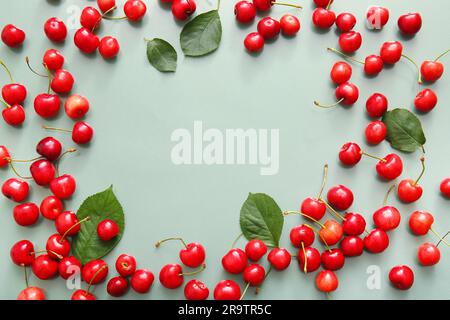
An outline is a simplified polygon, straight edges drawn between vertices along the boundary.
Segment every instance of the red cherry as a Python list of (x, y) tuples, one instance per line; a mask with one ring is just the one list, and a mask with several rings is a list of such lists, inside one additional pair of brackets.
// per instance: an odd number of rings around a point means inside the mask
[(441, 257), (440, 251), (437, 246), (432, 243), (425, 243), (418, 247), (418, 259), (422, 266), (431, 266), (437, 264), (440, 260), (440, 255)]
[(175, 18), (182, 21), (188, 19), (196, 10), (196, 5), (195, 1), (191, 0), (174, 0), (172, 4), (172, 13)]
[(344, 237), (340, 244), (340, 248), (345, 257), (354, 257), (359, 256), (363, 253), (364, 247), (364, 242), (360, 237), (356, 236), (348, 236)]
[(334, 208), (338, 210), (342, 211), (346, 210), (352, 205), (354, 197), (352, 192), (350, 189), (343, 185), (336, 185), (329, 190), (327, 194), (328, 203)]
[(319, 231), (320, 239), (326, 244), (330, 246), (334, 245), (339, 242), (343, 235), (343, 229), (341, 225), (337, 222), (333, 220), (328, 220), (324, 223), (324, 227)]
[(389, 245), (389, 238), (386, 232), (380, 229), (373, 229), (364, 239), (364, 245), (367, 250), (372, 253), (380, 253), (384, 251)]
[(108, 266), (106, 262), (100, 259), (96, 259), (89, 262), (84, 265), (81, 272), (83, 280), (90, 285), (94, 285), (99, 283), (103, 281), (107, 276), (108, 272)]
[(409, 13), (407, 14), (401, 15), (398, 20), (398, 26), (401, 32), (406, 35), (413, 35), (417, 33), (421, 28), (422, 24), (422, 19), (420, 14), (418, 13)]
[(224, 269), (230, 273), (234, 274), (238, 274), (243, 272), (247, 264), (247, 257), (244, 251), (238, 248), (232, 248), (222, 259), (222, 265)]
[(356, 165), (361, 160), (363, 153), (360, 147), (357, 143), (351, 142), (349, 142), (344, 144), (341, 148), (339, 152), (339, 158), (341, 162), (345, 165), (350, 166)]
[(386, 97), (382, 94), (380, 93), (375, 93), (370, 96), (369, 97), (366, 102), (366, 109), (369, 116), (373, 118), (378, 118), (383, 116), (387, 110), (388, 108), (388, 101)]
[(369, 144), (376, 145), (380, 143), (386, 138), (387, 132), (387, 128), (385, 124), (381, 121), (378, 120), (371, 122), (366, 126), (365, 133), (366, 140)]
[(37, 257), (34, 260), (31, 267), (33, 272), (36, 276), (37, 277), (42, 280), (47, 280), (55, 277), (58, 273), (58, 262), (52, 259), (49, 255), (45, 254)]
[(71, 73), (66, 70), (62, 69), (58, 69), (55, 73), (53, 78), (51, 82), (51, 89), (56, 93), (60, 94), (64, 94), (69, 93), (72, 89), (74, 83), (74, 79)]
[(362, 38), (360, 32), (350, 31), (340, 35), (339, 40), (339, 45), (342, 51), (348, 53), (352, 53), (357, 51), (360, 47), (362, 43)]
[(404, 179), (399, 183), (397, 193), (398, 191), (398, 196), (400, 200), (406, 203), (411, 203), (416, 201), (421, 197), (424, 189), (413, 180), (409, 179)]
[(450, 198), (450, 178), (447, 178), (443, 179), (440, 185), (440, 191), (443, 196), (447, 198)]
[(398, 155), (394, 154), (388, 154), (388, 155), (378, 162), (376, 166), (376, 170), (379, 176), (387, 180), (393, 180), (400, 176), (403, 170), (403, 164), (401, 159)]
[(308, 247), (312, 245), (314, 241), (315, 237), (315, 234), (313, 230), (308, 226), (303, 224), (292, 228), (290, 232), (290, 240), (293, 246), (299, 248), (301, 247), (303, 242), (303, 246)]
[(367, 24), (370, 29), (375, 29), (379, 30), (383, 28), (384, 25), (386, 25), (389, 19), (389, 11), (387, 8), (379, 6), (373, 6), (368, 9), (368, 10), (366, 14)]
[(58, 50), (54, 49), (50, 49), (45, 52), (45, 53), (43, 57), (43, 62), (46, 67), (50, 70), (55, 71), (62, 68), (62, 67), (64, 63), (64, 57)]
[(328, 293), (336, 290), (339, 284), (338, 279), (334, 272), (329, 270), (322, 270), (317, 274), (316, 279), (316, 285), (319, 290), (323, 292)]
[(338, 27), (341, 32), (348, 32), (352, 30), (356, 24), (356, 19), (354, 15), (350, 13), (345, 12), (338, 15), (335, 22), (336, 26)]
[(312, 19), (313, 24), (317, 27), (323, 29), (329, 29), (335, 23), (336, 17), (335, 13), (333, 11), (322, 8), (318, 7), (320, 8), (316, 8), (313, 12)]
[(140, 0), (127, 0), (124, 6), (124, 12), (128, 19), (128, 20), (133, 21), (139, 21), (142, 19), (146, 12), (147, 8), (144, 2)]
[(366, 222), (364, 218), (361, 214), (357, 213), (349, 212), (344, 216), (345, 220), (342, 223), (342, 227), (344, 232), (348, 235), (354, 236), (358, 236), (362, 234), (365, 230), (366, 226)]
[(179, 255), (181, 260), (183, 264), (191, 268), (196, 268), (200, 266), (204, 263), (206, 254), (204, 248), (200, 243), (194, 242), (195, 243), (190, 243), (186, 245), (182, 250), (181, 248)]
[(427, 234), (431, 227), (434, 222), (434, 218), (433, 215), (428, 212), (424, 211), (415, 211), (410, 215), (409, 222), (409, 226), (412, 232), (417, 235), (423, 235)]
[(17, 104), (12, 106), (8, 105), (7, 106), (2, 112), (2, 116), (5, 122), (9, 125), (14, 126), (18, 126), (22, 125), (25, 120), (25, 116), (26, 117), (24, 108), (20, 105), (17, 105)]
[(107, 290), (108, 294), (114, 297), (118, 297), (122, 296), (127, 292), (128, 288), (128, 282), (125, 278), (119, 276), (115, 277), (114, 277), (109, 280), (107, 286)]
[(289, 252), (284, 248), (274, 248), (269, 252), (268, 256), (268, 260), (272, 267), (276, 270), (280, 271), (285, 269), (290, 265), (292, 258)]
[(364, 67), (364, 71), (367, 75), (372, 76), (374, 76), (380, 73), (383, 69), (383, 61), (380, 56), (376, 55), (370, 55), (365, 58)]
[(245, 248), (245, 252), (248, 258), (253, 261), (257, 261), (261, 259), (267, 252), (267, 248), (266, 244), (262, 241), (258, 239), (252, 239), (246, 244)]
[(79, 289), (74, 292), (71, 298), (71, 300), (80, 300), (85, 301), (96, 300), (95, 296), (91, 293), (88, 292), (84, 290)]
[(280, 22), (280, 26), (282, 31), (285, 36), (292, 36), (296, 35), (299, 31), (301, 27), (301, 25), (299, 19), (295, 16), (290, 14), (286, 14), (281, 17)]
[(376, 227), (384, 231), (389, 231), (397, 228), (401, 220), (401, 216), (399, 211), (395, 207), (389, 206), (384, 206), (373, 213), (373, 220)]
[(90, 30), (94, 30), (94, 27), (98, 26), (102, 20), (102, 14), (95, 8), (90, 6), (83, 8), (80, 18), (80, 22), (81, 26), (86, 28)]
[(203, 282), (193, 279), (195, 280), (190, 280), (185, 286), (184, 290), (184, 294), (187, 300), (205, 300), (208, 298), (209, 294), (209, 290)]
[(136, 260), (133, 256), (126, 254), (121, 254), (117, 259), (115, 265), (117, 271), (122, 277), (126, 277), (130, 276), (134, 274), (136, 270)]
[(333, 3), (333, 0), (314, 0), (314, 2), (316, 6), (316, 7), (320, 7), (324, 8)]
[[(320, 267), (321, 261), (321, 256), (318, 250), (312, 247), (307, 247), (303, 249), (305, 250), (300, 249), (298, 253), (298, 260), (300, 268), (306, 273), (314, 272), (316, 270)], [(305, 264), (305, 259), (306, 261), (306, 267)]]
[(353, 105), (358, 99), (359, 95), (359, 91), (357, 87), (353, 84), (349, 82), (344, 82), (346, 83), (341, 84), (336, 88), (335, 95), (336, 97), (342, 104), (347, 105)]
[(169, 289), (174, 289), (180, 287), (183, 283), (184, 278), (183, 277), (183, 273), (182, 268), (180, 265), (176, 264), (168, 264), (164, 266), (163, 267), (159, 274), (159, 280), (161, 284), (165, 287)]
[(26, 181), (16, 178), (10, 178), (3, 183), (2, 188), (2, 192), (4, 196), (10, 199), (15, 202), (22, 202), (28, 197), (29, 191), (29, 185)]
[(97, 0), (97, 4), (101, 11), (104, 12), (112, 10), (116, 5), (116, 1), (114, 0)]
[(2, 96), (5, 102), (11, 106), (16, 105), (22, 105), (22, 104), (26, 98), (27, 94), (27, 91), (25, 86), (21, 84), (15, 83), (9, 83), (11, 84), (4, 85), (2, 88)]
[(35, 252), (33, 244), (30, 241), (26, 240), (22, 240), (17, 242), (11, 247), (10, 252), (10, 256), (12, 260), (16, 265), (23, 266), (30, 266), (35, 259)]
[(352, 73), (352, 69), (350, 65), (346, 62), (342, 61), (337, 61), (333, 66), (331, 70), (330, 75), (332, 81), (337, 84), (341, 84), (346, 82), (350, 80)]
[(17, 300), (45, 300), (45, 295), (44, 291), (40, 288), (36, 287), (27, 287), (18, 294)]
[(281, 28), (280, 22), (270, 17), (266, 17), (259, 21), (257, 27), (258, 33), (264, 37), (266, 39), (273, 39), (277, 37), (279, 35)]
[(323, 201), (309, 197), (302, 202), (300, 211), (304, 214), (316, 220), (320, 220), (325, 215), (326, 211), (326, 206)]
[(132, 276), (130, 281), (132, 289), (135, 291), (142, 294), (147, 293), (150, 289), (154, 281), (154, 277), (153, 273), (149, 270), (145, 269), (138, 269)]
[(387, 41), (389, 42), (384, 42), (380, 50), (380, 56), (384, 63), (387, 64), (394, 64), (400, 60), (402, 56), (403, 47), (401, 43), (397, 41)]
[(248, 23), (253, 21), (256, 15), (256, 7), (251, 2), (247, 1), (240, 1), (235, 4), (234, 11), (234, 13), (236, 17), (236, 20), (241, 23)]
[(66, 174), (54, 179), (50, 182), (50, 189), (53, 194), (60, 199), (67, 199), (71, 197), (74, 193), (76, 189), (76, 183), (75, 179), (70, 175)]
[(422, 112), (428, 112), (432, 110), (437, 104), (438, 100), (437, 96), (433, 90), (429, 89), (425, 89), (421, 91), (416, 95), (414, 102), (416, 109)]
[(60, 42), (64, 41), (67, 35), (67, 28), (63, 21), (61, 19), (54, 17), (52, 17), (45, 22), (44, 26), (44, 30), (47, 37), (51, 40), (55, 42)]
[(68, 236), (72, 236), (76, 234), (80, 231), (80, 224), (77, 216), (74, 212), (70, 211), (66, 211), (64, 212), (63, 212), (57, 217), (55, 221), (55, 225), (57, 232), (61, 235)]
[(101, 39), (99, 47), (99, 51), (103, 58), (107, 59), (111, 59), (116, 57), (119, 53), (120, 47), (119, 43), (115, 37), (110, 36), (106, 36)]
[(252, 32), (247, 35), (244, 40), (244, 45), (246, 49), (250, 52), (258, 52), (262, 50), (264, 46), (265, 42), (264, 38), (262, 35), (257, 32)]
[(4, 43), (9, 47), (14, 48), (20, 45), (24, 42), (26, 36), (24, 31), (11, 24), (8, 24), (2, 29), (1, 38)]
[(425, 60), (421, 65), (420, 72), (421, 70), (421, 75), (422, 79), (429, 82), (433, 82), (439, 80), (442, 75), (444, 71), (444, 65), (439, 61), (433, 61)]
[(324, 269), (331, 270), (338, 270), (342, 268), (344, 266), (345, 262), (345, 257), (342, 251), (338, 249), (334, 248), (329, 250), (324, 251), (321, 255), (321, 262)]
[(241, 291), (239, 285), (235, 282), (231, 280), (222, 280), (215, 286), (214, 293), (214, 299), (217, 300), (239, 300), (241, 296)]
[(39, 217), (39, 209), (36, 204), (32, 203), (28, 202), (30, 203), (26, 203), (18, 205), (13, 209), (13, 213), (14, 219), (18, 225), (23, 226), (29, 226), (34, 225), (37, 221)]
[(43, 160), (38, 160), (32, 163), (30, 167), (30, 171), (32, 176), (37, 185), (44, 186), (50, 184), (50, 183), (54, 178), (56, 171), (55, 167), (54, 166), (50, 161), (42, 159)]
[(48, 253), (48, 254), (52, 259), (59, 260), (65, 257), (69, 256), (71, 250), (71, 246), (70, 242), (58, 233), (51, 235), (48, 239), (46, 245), (46, 249)]
[(62, 149), (62, 144), (56, 139), (52, 137), (47, 137), (43, 139), (37, 144), (36, 151), (36, 152), (50, 161), (54, 161), (60, 157)]
[(120, 230), (118, 224), (114, 221), (110, 219), (106, 219), (102, 221), (97, 225), (97, 233), (100, 239), (104, 241), (108, 241), (114, 238), (119, 234)]
[(0, 168), (1, 168), (5, 167), (9, 165), (9, 161), (8, 159), (10, 158), (10, 154), (8, 150), (5, 146), (1, 146), (0, 144)]
[(396, 288), (400, 290), (407, 290), (411, 288), (413, 284), (414, 280), (414, 274), (412, 270), (408, 266), (404, 265), (399, 265), (401, 266), (396, 266), (391, 269), (389, 273), (389, 279), (392, 285)]
[(94, 131), (90, 125), (85, 122), (81, 121), (75, 123), (72, 130), (72, 139), (75, 143), (80, 144), (80, 145), (89, 143), (92, 139), (94, 132)]
[(87, 54), (90, 54), (95, 52), (99, 46), (100, 42), (99, 38), (90, 30), (86, 28), (83, 27), (78, 30), (77, 31), (74, 36), (74, 42), (77, 47), (83, 52)]
[(61, 101), (58, 95), (54, 94), (43, 93), (36, 96), (34, 102), (34, 108), (36, 113), (43, 118), (47, 119), (50, 118), (54, 118), (59, 112), (61, 105)]
[(66, 280), (72, 276), (77, 275), (81, 273), (82, 266), (81, 262), (75, 257), (73, 256), (69, 256), (62, 259), (61, 259), (58, 265), (58, 270), (59, 274), (62, 278)]
[(265, 270), (261, 265), (257, 264), (249, 264), (245, 269), (243, 273), (243, 278), (246, 283), (249, 283), (250, 286), (258, 286), (264, 281), (265, 275)]

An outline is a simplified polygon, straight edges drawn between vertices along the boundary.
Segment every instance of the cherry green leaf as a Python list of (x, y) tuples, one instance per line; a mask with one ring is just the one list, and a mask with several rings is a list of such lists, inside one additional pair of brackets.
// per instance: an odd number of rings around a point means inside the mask
[(271, 197), (262, 193), (258, 193), (254, 194), (250, 193), (247, 199), (242, 206), (240, 214), (240, 225), (242, 233), (248, 240), (255, 239), (263, 240), (268, 246), (279, 247), (279, 242), (282, 232), (284, 222), (284, 218), (281, 209)]
[[(87, 198), (80, 207), (77, 214), (79, 220), (89, 217), (89, 220), (81, 224), (80, 232), (73, 238), (72, 245), (73, 254), (84, 264), (92, 260), (101, 258), (108, 254), (119, 242), (123, 234), (125, 225), (124, 218), (124, 213), (121, 205), (115, 195), (112, 186), (104, 191), (93, 195)], [(113, 220), (118, 224), (120, 231), (116, 237), (108, 241), (104, 241), (99, 238), (97, 234), (97, 224), (105, 219), (109, 219)]]
[(186, 56), (202, 56), (210, 53), (216, 50), (220, 45), (222, 34), (222, 27), (219, 14), (217, 10), (213, 10), (197, 16), (185, 25), (180, 35), (181, 48)]
[(153, 66), (158, 70), (162, 72), (175, 72), (177, 67), (177, 55), (176, 51), (171, 44), (162, 39), (156, 38), (147, 42), (147, 56), (150, 63)]
[(387, 136), (386, 138), (390, 143), (392, 147), (398, 150), (409, 153), (413, 152), (419, 148), (422, 148), (426, 141), (420, 120), (413, 113), (406, 109), (396, 108), (396, 109), (386, 112), (382, 119), (387, 128)]

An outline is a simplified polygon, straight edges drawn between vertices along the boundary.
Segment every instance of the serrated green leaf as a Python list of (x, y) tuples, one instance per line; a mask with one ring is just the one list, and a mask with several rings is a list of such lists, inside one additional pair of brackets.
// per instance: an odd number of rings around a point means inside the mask
[(148, 60), (153, 67), (162, 72), (175, 72), (177, 67), (177, 53), (171, 44), (162, 39), (156, 38), (147, 42), (147, 54)]

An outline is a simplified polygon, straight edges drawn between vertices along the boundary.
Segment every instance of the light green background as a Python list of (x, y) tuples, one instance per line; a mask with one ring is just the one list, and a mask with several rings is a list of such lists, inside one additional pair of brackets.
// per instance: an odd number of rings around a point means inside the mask
[[(363, 132), (368, 120), (364, 108), (365, 99), (373, 92), (383, 92), (389, 99), (391, 107), (413, 107), (413, 99), (419, 90), (413, 65), (403, 60), (374, 79), (365, 78), (359, 65), (354, 65), (352, 81), (360, 87), (360, 99), (354, 107), (323, 110), (313, 107), (312, 100), (332, 101), (335, 90), (329, 80), (329, 70), (338, 57), (326, 51), (326, 46), (337, 46), (337, 34), (334, 29), (324, 33), (314, 30), (311, 24), (312, 0), (302, 1), (305, 9), (298, 12), (303, 27), (297, 37), (289, 39), (282, 36), (266, 46), (263, 53), (256, 57), (245, 52), (242, 42), (248, 32), (256, 30), (256, 22), (246, 28), (235, 23), (233, 12), (234, 1), (224, 0), (220, 9), (224, 32), (220, 49), (209, 56), (197, 59), (183, 57), (177, 40), (183, 24), (175, 22), (169, 10), (160, 6), (157, 0), (150, 0), (148, 13), (142, 23), (134, 26), (125, 21), (105, 21), (98, 34), (116, 36), (122, 46), (117, 61), (106, 62), (98, 55), (88, 56), (81, 54), (72, 42), (73, 28), (64, 46), (55, 45), (66, 57), (66, 68), (75, 74), (76, 82), (73, 92), (87, 96), (93, 106), (86, 120), (96, 129), (95, 142), (62, 162), (62, 171), (74, 174), (78, 182), (76, 196), (66, 203), (68, 209), (76, 210), (84, 198), (113, 184), (126, 212), (126, 229), (122, 242), (106, 259), (111, 265), (118, 255), (125, 252), (137, 256), (139, 267), (151, 268), (156, 274), (165, 263), (178, 263), (178, 243), (169, 244), (158, 250), (153, 248), (154, 241), (168, 236), (181, 235), (188, 241), (200, 241), (207, 249), (207, 271), (198, 277), (212, 289), (217, 281), (228, 278), (240, 280), (223, 272), (219, 261), (239, 232), (239, 210), (249, 191), (271, 194), (283, 209), (297, 209), (303, 198), (316, 195), (320, 184), (323, 163), (330, 163), (329, 186), (340, 182), (353, 189), (356, 198), (352, 210), (362, 212), (370, 224), (372, 212), (379, 207), (390, 184), (377, 180), (374, 161), (365, 159), (354, 169), (341, 168), (337, 160), (338, 149), (345, 141), (356, 140), (372, 153), (384, 155), (392, 151), (387, 142), (372, 148), (364, 144)], [(410, 212), (417, 209), (430, 210), (435, 216), (435, 229), (443, 233), (450, 228), (449, 201), (440, 196), (438, 190), (440, 179), (450, 175), (449, 110), (448, 72), (433, 87), (441, 101), (432, 113), (420, 117), (427, 135), (427, 171), (422, 181), (426, 192), (418, 203), (405, 206), (392, 197), (392, 203), (401, 210), (403, 219), (399, 229), (390, 234), (391, 243), (387, 251), (379, 255), (365, 254), (359, 258), (347, 260), (343, 270), (338, 271), (340, 288), (332, 295), (333, 299), (450, 299), (449, 253), (443, 245), (441, 264), (430, 268), (420, 267), (416, 261), (416, 249), (423, 242), (437, 240), (431, 235), (416, 237), (409, 233), (407, 223)], [(33, 113), (33, 97), (46, 89), (46, 80), (31, 75), (24, 62), (26, 54), (37, 67), (45, 50), (55, 46), (45, 38), (42, 26), (47, 17), (57, 16), (73, 24), (73, 12), (94, 1), (71, 0), (67, 1), (16, 0), (3, 2), (0, 17), (1, 24), (15, 23), (28, 33), (24, 48), (14, 51), (0, 45), (0, 57), (10, 65), (16, 79), (28, 85), (29, 93), (25, 106), (28, 118), (24, 127), (19, 130), (0, 124), (0, 144), (7, 145), (15, 157), (24, 158), (34, 156), (34, 145), (47, 134), (40, 126), (45, 123), (70, 128), (71, 122), (64, 115), (48, 123)], [(280, 170), (278, 175), (261, 177), (257, 166), (175, 166), (170, 159), (171, 133), (178, 128), (192, 129), (194, 120), (201, 120), (207, 128), (233, 128), (280, 129)], [(351, 11), (358, 17), (357, 30), (362, 32), (364, 42), (357, 56), (377, 53), (383, 41), (401, 39), (395, 20), (402, 13), (418, 10), (423, 16), (423, 28), (417, 36), (403, 41), (405, 52), (420, 61), (433, 58), (448, 48), (448, 0), (420, 1), (391, 1), (334, 1), (334, 12)], [(42, 220), (33, 228), (23, 228), (16, 225), (12, 217), (13, 202), (1, 198), (0, 298), (14, 299), (24, 286), (22, 270), (10, 262), (9, 247), (19, 239), (30, 239), (41, 249), (54, 228), (51, 222)], [(294, 260), (288, 271), (271, 274), (258, 297), (248, 294), (247, 298), (270, 299), (324, 299), (323, 295), (314, 288), (314, 274), (303, 275)], [(174, 44), (180, 55), (177, 74), (162, 74), (153, 69), (146, 60), (144, 38), (161, 37)], [(414, 269), (416, 277), (413, 288), (406, 293), (390, 288), (387, 276), (390, 268), (398, 264), (408, 264)], [(369, 32), (363, 25), (364, 12), (371, 3), (390, 7), (391, 19), (381, 32)], [(72, 295), (60, 278), (44, 282), (31, 275), (30, 284), (44, 287), (49, 299), (66, 299)], [(165, 299), (183, 298), (183, 290), (166, 290), (156, 281), (149, 295), (139, 295), (129, 292), (124, 298)], [(368, 290), (366, 270), (371, 264), (381, 267), (381, 290)], [(416, 177), (419, 169), (419, 153), (402, 156), (405, 161), (404, 177)], [(282, 243), (293, 251), (288, 242), (288, 230), (300, 221), (296, 216), (286, 220)], [(31, 200), (38, 202), (50, 191), (33, 187)], [(271, 9), (270, 15), (276, 18), (295, 10), (280, 7)], [(199, 1), (198, 13), (214, 8), (216, 1)], [(104, 283), (96, 288), (95, 293), (101, 299), (108, 298)], [(55, 135), (71, 147), (70, 136)], [(1, 182), (11, 176), (11, 172), (1, 170)], [(6, 82), (6, 74), (0, 73), (1, 82)], [(112, 266), (110, 276), (116, 275)]]

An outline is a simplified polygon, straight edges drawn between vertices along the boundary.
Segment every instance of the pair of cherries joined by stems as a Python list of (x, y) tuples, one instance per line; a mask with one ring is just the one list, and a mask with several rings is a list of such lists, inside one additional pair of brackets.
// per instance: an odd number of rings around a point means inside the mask
[(25, 111), (23, 107), (23, 104), (27, 96), (27, 89), (23, 84), (15, 82), (10, 71), (7, 66), (4, 62), (0, 60), (0, 63), (8, 75), (10, 82), (2, 87), (2, 98), (0, 101), (5, 107), (2, 112), (2, 116), (6, 123), (12, 126), (18, 126), (22, 124), (25, 120)]

